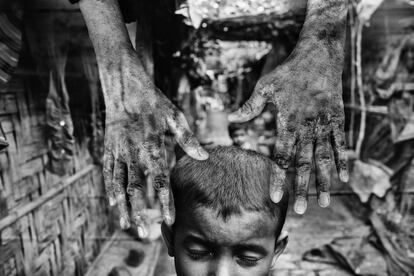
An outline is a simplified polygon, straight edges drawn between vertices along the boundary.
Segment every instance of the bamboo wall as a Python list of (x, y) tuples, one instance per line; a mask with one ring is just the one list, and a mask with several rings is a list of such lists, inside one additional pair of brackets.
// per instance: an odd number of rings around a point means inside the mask
[(87, 148), (86, 142), (77, 140), (74, 160), (71, 164), (70, 174), (61, 178), (47, 171), (48, 158), (45, 125), (45, 111), (47, 91), (38, 84), (34, 66), (27, 62), (28, 58), (23, 55), (18, 70), (8, 86), (0, 88), (0, 124), (10, 145), (5, 153), (0, 153), (0, 276), (23, 275), (83, 275), (89, 264), (94, 260), (111, 231), (108, 221), (108, 213), (100, 167), (94, 165)]

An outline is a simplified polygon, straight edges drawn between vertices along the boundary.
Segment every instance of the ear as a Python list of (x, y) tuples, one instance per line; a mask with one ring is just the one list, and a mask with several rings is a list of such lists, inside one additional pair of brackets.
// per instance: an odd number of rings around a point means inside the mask
[(170, 257), (174, 257), (174, 253), (173, 230), (163, 222), (162, 221), (161, 228), (162, 236), (164, 241), (166, 245), (168, 250), (168, 254)]
[(274, 255), (272, 260), (271, 269), (272, 270), (274, 270), (276, 267), (276, 262), (279, 257), (283, 252), (287, 246), (288, 242), (288, 234), (286, 231), (282, 231), (276, 243)]

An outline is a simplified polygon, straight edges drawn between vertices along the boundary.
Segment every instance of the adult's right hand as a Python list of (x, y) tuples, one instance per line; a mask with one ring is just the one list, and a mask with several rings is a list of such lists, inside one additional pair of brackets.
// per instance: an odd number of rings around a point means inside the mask
[[(138, 233), (141, 238), (147, 237), (149, 223), (146, 211), (145, 184), (144, 175), (148, 175), (158, 192), (164, 220), (168, 225), (173, 224), (175, 217), (174, 205), (172, 200), (167, 169), (164, 139), (166, 131), (171, 132), (180, 146), (193, 158), (202, 160), (208, 158), (208, 154), (204, 151), (191, 132), (183, 114), (155, 87), (152, 81), (146, 73), (141, 62), (133, 48), (124, 23), (117, 0), (79, 0), (79, 6), (86, 23), (93, 46), (96, 54), (106, 107), (106, 119), (104, 165), (104, 180), (110, 204), (117, 204), (120, 212), (120, 223), (122, 228), (129, 228), (132, 221), (137, 227)], [(132, 207), (129, 214), (127, 203), (128, 199)]]
[[(177, 142), (188, 155), (196, 159), (203, 160), (208, 158), (208, 154), (200, 145), (191, 132), (184, 116), (154, 85), (144, 70), (134, 50), (128, 50), (122, 56), (121, 66), (115, 70), (111, 69), (109, 73), (101, 72), (104, 90), (109, 89), (113, 91), (104, 91), (106, 108), (105, 150), (104, 157), (104, 180), (110, 205), (118, 205), (120, 216), (120, 224), (123, 229), (129, 228), (132, 222), (137, 226), (138, 233), (141, 238), (145, 238), (148, 234), (149, 221), (146, 214), (145, 179), (144, 175), (148, 174), (158, 193), (164, 220), (168, 225), (172, 225), (175, 218), (175, 211), (170, 189), (164, 142), (164, 138), (167, 131), (171, 132)], [(131, 205), (131, 212), (129, 213), (127, 203), (128, 199)], [(119, 90), (121, 93), (112, 93)]]

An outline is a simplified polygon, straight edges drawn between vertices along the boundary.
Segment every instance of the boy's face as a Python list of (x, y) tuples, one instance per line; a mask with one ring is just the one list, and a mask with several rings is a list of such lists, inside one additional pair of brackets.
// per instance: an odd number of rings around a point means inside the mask
[(232, 138), (235, 144), (240, 146), (244, 144), (246, 142), (247, 138), (247, 134), (245, 130), (243, 129), (239, 129), (235, 130), (232, 136)]
[[(200, 207), (194, 211), (179, 214), (174, 229), (174, 233), (170, 232), (169, 250), (169, 254), (175, 257), (175, 268), (178, 276), (225, 276), (236, 275), (240, 276), (247, 275), (269, 275), (270, 270), (273, 269), (276, 258), (283, 250), (287, 243), (287, 239), (277, 243), (275, 235), (278, 225), (274, 218), (259, 212), (244, 211), (239, 215), (232, 215), (225, 221), (217, 216), (217, 212), (208, 208)], [(164, 238), (166, 239), (164, 230)]]

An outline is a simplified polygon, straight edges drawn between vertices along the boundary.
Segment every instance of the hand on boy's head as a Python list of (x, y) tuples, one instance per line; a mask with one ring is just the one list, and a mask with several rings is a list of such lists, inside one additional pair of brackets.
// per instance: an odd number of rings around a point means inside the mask
[(170, 240), (169, 252), (175, 259), (177, 276), (228, 275), (269, 275), (270, 270), (274, 268), (276, 259), (282, 252), (286, 244), (286, 240), (277, 243), (277, 238), (282, 222), (263, 212), (253, 211), (243, 211), (239, 214), (231, 215), (225, 219), (219, 216), (215, 210), (209, 208), (201, 207), (193, 211), (183, 212), (178, 215), (174, 228), (174, 232), (164, 233), (164, 238)]

